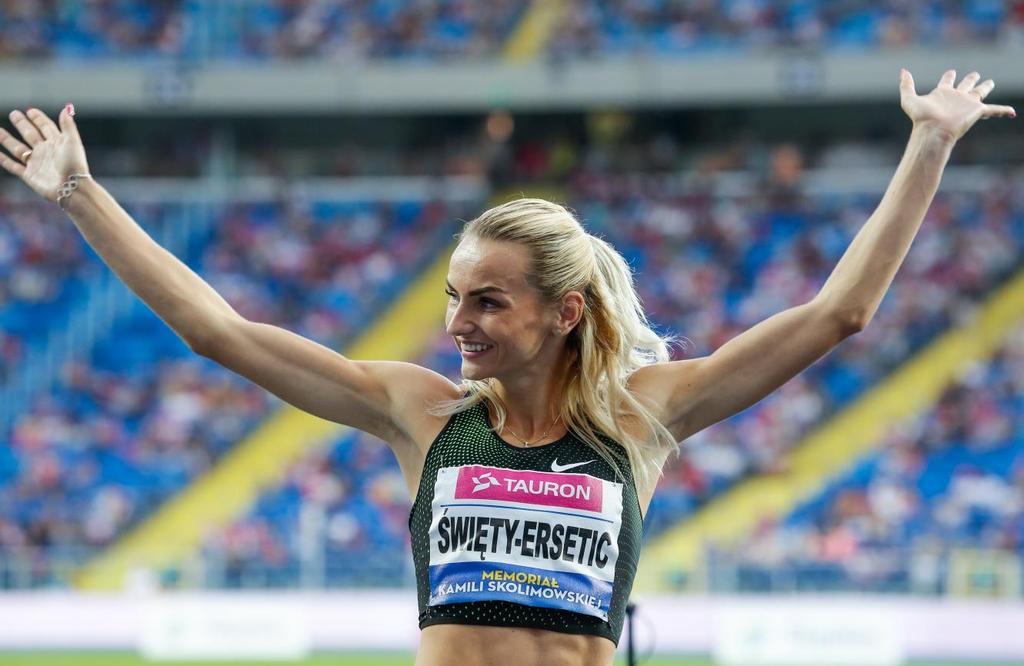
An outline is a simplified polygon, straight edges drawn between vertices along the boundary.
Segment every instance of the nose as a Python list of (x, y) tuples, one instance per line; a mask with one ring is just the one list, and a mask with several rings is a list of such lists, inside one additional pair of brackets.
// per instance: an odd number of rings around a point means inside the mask
[(449, 304), (446, 316), (446, 330), (447, 334), (454, 337), (467, 334), (475, 329), (474, 324), (461, 303), (459, 304)]

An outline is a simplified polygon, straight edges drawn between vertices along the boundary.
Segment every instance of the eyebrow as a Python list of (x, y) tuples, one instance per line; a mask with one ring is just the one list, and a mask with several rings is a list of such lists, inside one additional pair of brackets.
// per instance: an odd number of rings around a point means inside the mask
[[(489, 285), (483, 287), (471, 290), (468, 292), (468, 296), (475, 296), (490, 292), (498, 292), (503, 294), (507, 293), (505, 290), (493, 285)], [(458, 292), (457, 291), (446, 279), (446, 285), (450, 290)]]

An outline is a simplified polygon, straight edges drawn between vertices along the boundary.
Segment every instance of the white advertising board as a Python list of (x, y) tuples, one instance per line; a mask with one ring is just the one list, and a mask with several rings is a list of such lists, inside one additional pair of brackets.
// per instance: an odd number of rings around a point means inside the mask
[(835, 608), (818, 609), (801, 606), (784, 606), (768, 613), (761, 609), (739, 605), (722, 609), (715, 626), (712, 652), (716, 662), (725, 666), (897, 666), (904, 661), (904, 648), (895, 614), (891, 612), (874, 612), (859, 608)]
[(304, 608), (292, 599), (275, 604), (250, 604), (243, 598), (222, 597), (213, 599), (175, 598), (150, 602), (144, 612), (138, 638), (138, 650), (149, 660), (232, 660), (237, 659), (260, 660), (297, 660), (307, 656), (311, 648), (311, 637), (308, 619)]
[[(285, 659), (311, 651), (376, 650), (414, 651), (419, 642), (415, 590), (371, 591), (352, 590), (341, 592), (188, 592), (124, 595), (67, 592), (0, 593), (0, 650), (90, 649), (140, 651), (154, 658), (257, 659)], [(634, 622), (637, 652), (714, 654), (721, 663), (733, 666), (796, 666), (812, 663), (816, 666), (889, 666), (911, 660), (935, 659), (1024, 663), (1024, 605), (1021, 601), (839, 596), (734, 597), (654, 596), (635, 599), (638, 608)], [(628, 638), (624, 631), (619, 649), (624, 649)]]

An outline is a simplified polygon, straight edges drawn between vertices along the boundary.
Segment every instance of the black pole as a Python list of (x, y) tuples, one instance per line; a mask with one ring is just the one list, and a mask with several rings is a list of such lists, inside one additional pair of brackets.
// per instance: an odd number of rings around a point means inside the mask
[(637, 606), (632, 602), (628, 602), (626, 607), (627, 623), (627, 666), (636, 666), (634, 639), (634, 612)]

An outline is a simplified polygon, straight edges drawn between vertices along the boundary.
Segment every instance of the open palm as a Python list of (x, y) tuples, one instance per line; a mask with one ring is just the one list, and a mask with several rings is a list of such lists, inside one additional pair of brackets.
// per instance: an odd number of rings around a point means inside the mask
[(73, 116), (73, 107), (69, 104), (59, 114), (60, 127), (39, 109), (29, 109), (27, 114), (17, 110), (11, 112), (9, 117), (21, 136), (20, 140), (0, 127), (0, 143), (10, 156), (0, 152), (0, 167), (22, 179), (30, 188), (51, 201), (57, 202), (60, 185), (72, 174), (88, 174), (88, 166), (84, 149)]
[(960, 139), (980, 118), (1003, 117), (1015, 117), (1016, 113), (1011, 106), (983, 104), (983, 100), (994, 88), (994, 82), (990, 79), (978, 84), (981, 75), (974, 71), (964, 77), (958, 86), (953, 86), (956, 76), (955, 70), (946, 71), (935, 89), (923, 96), (917, 95), (912, 75), (906, 70), (902, 70), (900, 82), (901, 106), (915, 125), (928, 125), (948, 133), (955, 139)]

